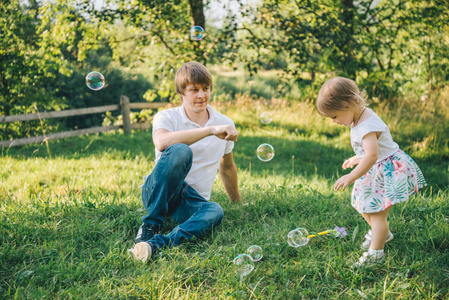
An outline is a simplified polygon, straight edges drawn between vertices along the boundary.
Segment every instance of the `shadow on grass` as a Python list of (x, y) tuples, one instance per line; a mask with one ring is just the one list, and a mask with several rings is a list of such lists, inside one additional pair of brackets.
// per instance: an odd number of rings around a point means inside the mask
[[(106, 154), (119, 158), (132, 158), (143, 155), (149, 159), (154, 160), (154, 146), (152, 140), (152, 136), (150, 131), (139, 131), (126, 135), (118, 132), (98, 134), (49, 141), (49, 150), (52, 158), (60, 158), (78, 159), (93, 156), (102, 156)], [(9, 156), (18, 159), (26, 159), (36, 157), (48, 158), (49, 154), (45, 142), (38, 144), (33, 144), (10, 148), (1, 150), (2, 156)]]
[[(89, 190), (67, 195), (57, 201), (36, 196), (26, 205), (9, 199), (4, 205), (8, 208), (0, 219), (0, 293), (6, 294), (9, 287), (22, 298), (65, 298), (67, 289), (87, 293), (95, 292), (91, 298), (120, 298), (107, 295), (110, 290), (125, 289), (126, 296), (132, 298), (141, 281), (145, 287), (141, 292), (148, 296), (155, 286), (147, 283), (159, 282), (166, 277), (162, 290), (180, 287), (184, 281), (195, 284), (201, 294), (208, 288), (221, 289), (219, 282), (228, 280), (221, 270), (232, 271), (231, 260), (253, 243), (264, 248), (264, 258), (251, 276), (267, 291), (271, 280), (276, 283), (274, 293), (285, 296), (307, 292), (315, 298), (320, 296), (317, 292), (324, 284), (328, 290), (324, 298), (334, 298), (342, 292), (341, 285), (357, 287), (363, 284), (382, 286), (388, 274), (403, 278), (406, 283), (438, 291), (448, 291), (444, 275), (447, 270), (447, 204), (435, 196), (434, 200), (422, 197), (399, 206), (391, 214), (390, 225), (394, 228), (395, 238), (389, 246), (387, 265), (375, 273), (352, 272), (349, 266), (360, 254), (359, 244), (367, 227), (363, 220), (347, 202), (347, 194), (323, 195), (322, 190), (311, 190), (304, 184), (274, 186), (261, 190), (256, 182), (252, 182), (245, 193), (249, 201), (244, 205), (231, 205), (222, 189), (216, 196), (227, 213), (222, 225), (198, 243), (186, 243), (183, 251), (168, 251), (149, 265), (138, 264), (125, 257), (126, 249), (131, 246), (143, 213), (137, 194), (107, 193), (101, 190)], [(310, 141), (293, 142), (276, 138), (268, 141), (277, 149), (288, 142), (295, 157), (304, 155), (302, 171), (329, 175), (341, 152)], [(286, 233), (297, 226), (303, 226), (314, 232), (330, 228), (336, 225), (346, 227), (349, 234), (345, 239), (315, 238), (306, 248), (294, 249), (286, 245)], [(237, 164), (242, 165), (255, 157), (253, 146), (262, 142), (257, 138), (241, 138), (242, 146), (235, 151)], [(268, 172), (290, 174), (288, 162), (292, 152), (278, 151)], [(132, 146), (121, 148), (120, 143), (113, 143), (118, 146), (109, 151), (139, 156), (139, 151), (133, 152)], [(292, 293), (291, 278), (305, 278), (308, 288), (298, 287)], [(263, 162), (258, 165), (254, 162), (252, 173), (262, 176), (267, 172)], [(362, 224), (355, 243), (350, 239), (358, 224)], [(328, 164), (330, 169), (319, 173), (314, 166)], [(105, 150), (94, 153), (95, 146), (88, 155), (104, 155)], [(260, 292), (260, 298), (271, 298), (269, 292)], [(141, 141), (133, 136), (122, 141)], [(169, 223), (164, 230), (170, 230), (174, 224)], [(128, 291), (122, 282), (127, 282), (131, 287)], [(207, 277), (206, 288), (200, 289), (204, 282)], [(309, 152), (316, 156), (314, 161)]]
[[(242, 169), (251, 169), (252, 174), (262, 175), (266, 174), (289, 175), (300, 175), (307, 176), (317, 174), (329, 178), (335, 175), (341, 169), (339, 167), (345, 159), (351, 156), (351, 152), (342, 149), (330, 147), (314, 141), (308, 140), (292, 140), (288, 138), (266, 137), (241, 137), (234, 147), (234, 157), (237, 166)], [(275, 154), (272, 160), (266, 162), (259, 160), (256, 154), (257, 147), (263, 143), (267, 143), (273, 146)]]
[[(88, 194), (67, 195), (64, 201), (53, 203), (49, 200), (37, 198), (29, 202), (25, 210), (19, 202), (9, 200), (3, 204), (9, 208), (0, 219), (0, 283), (0, 299), (3, 292), (8, 291), (8, 286), (19, 289), (31, 284), (42, 288), (48, 293), (59, 291), (81, 284), (88, 284), (94, 279), (98, 280), (102, 276), (96, 268), (100, 265), (109, 272), (121, 268), (123, 257), (116, 257), (122, 252), (123, 244), (132, 245), (130, 241), (137, 231), (139, 223), (136, 217), (137, 212), (140, 207), (133, 203), (124, 203), (119, 201), (116, 195), (110, 195), (109, 199), (101, 198), (90, 200)], [(28, 293), (33, 293), (32, 287)]]

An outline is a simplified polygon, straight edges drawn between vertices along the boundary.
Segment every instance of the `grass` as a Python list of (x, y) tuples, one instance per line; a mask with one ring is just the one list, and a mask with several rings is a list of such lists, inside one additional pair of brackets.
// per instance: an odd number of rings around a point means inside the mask
[[(326, 299), (330, 298), (357, 299), (397, 298), (444, 299), (449, 296), (449, 203), (447, 141), (448, 115), (441, 115), (441, 123), (431, 123), (432, 113), (424, 114), (419, 106), (420, 115), (405, 123), (404, 115), (414, 109), (412, 104), (394, 111), (385, 106), (376, 111), (391, 125), (393, 136), (417, 162), (429, 183), (428, 187), (405, 203), (395, 206), (390, 215), (390, 227), (396, 238), (386, 246), (387, 260), (383, 267), (353, 271), (350, 266), (362, 253), (360, 246), (368, 226), (349, 204), (350, 191), (334, 193), (331, 185), (343, 172), (340, 167), (343, 160), (352, 155), (347, 128), (335, 126), (319, 117), (309, 103), (266, 102), (242, 97), (235, 103), (215, 103), (216, 108), (234, 119), (241, 134), (234, 151), (243, 203), (239, 205), (230, 204), (218, 178), (213, 190), (213, 200), (221, 204), (226, 212), (224, 222), (203, 240), (185, 243), (180, 248), (165, 250), (147, 265), (128, 259), (127, 249), (131, 247), (144, 211), (140, 198), (141, 179), (153, 168), (154, 150), (150, 132), (135, 132), (128, 136), (117, 133), (82, 137), (49, 142), (51, 157), (44, 144), (4, 149), (0, 157), (0, 225), (0, 298), (11, 299), (254, 299)], [(289, 231), (300, 226), (315, 232), (338, 226), (347, 228), (348, 236), (342, 239), (323, 237), (313, 239), (305, 247), (293, 248), (288, 246), (286, 236)], [(264, 248), (263, 259), (255, 264), (255, 270), (241, 281), (234, 273), (233, 258), (254, 244)], [(275, 158), (269, 162), (261, 162), (255, 156), (256, 147), (265, 141), (275, 148)], [(265, 110), (273, 112), (273, 122), (264, 126), (258, 119), (258, 115)], [(169, 222), (162, 232), (169, 232), (173, 225)], [(428, 137), (436, 133), (436, 137), (429, 141)]]

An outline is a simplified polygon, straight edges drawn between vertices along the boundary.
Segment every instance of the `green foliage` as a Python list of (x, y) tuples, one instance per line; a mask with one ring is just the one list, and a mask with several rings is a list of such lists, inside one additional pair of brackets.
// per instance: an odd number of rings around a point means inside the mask
[(406, 1), (401, 0), (387, 1), (376, 7), (371, 7), (372, 1), (298, 1), (266, 0), (256, 7), (247, 6), (242, 11), (244, 18), (241, 29), (245, 47), (255, 50), (252, 55), (244, 57), (248, 69), (254, 73), (264, 65), (264, 53), (278, 53), (288, 57), (289, 67), (284, 68), (287, 86), (292, 83), (287, 79), (292, 77), (298, 80), (304, 77), (304, 73), (310, 74), (313, 85), (320, 86), (323, 79), (317, 78), (317, 74), (334, 74), (349, 77), (367, 86), (373, 97), (378, 97), (388, 99), (409, 93), (424, 93), (429, 91), (428, 82), (432, 85), (441, 86), (447, 84), (446, 73), (439, 71), (448, 69), (449, 63), (443, 49), (447, 49), (449, 43), (446, 38), (449, 28), (443, 20), (447, 19), (449, 12), (447, 6), (438, 2)]
[[(53, 2), (54, 6), (50, 4), (40, 6), (39, 2), (31, 1), (29, 5), (25, 2), (12, 0), (1, 4), (1, 11), (2, 32), (0, 56), (1, 65), (0, 80), (1, 84), (0, 111), (1, 115), (10, 115), (32, 113), (36, 113), (35, 104), (39, 110), (58, 110), (68, 107), (67, 101), (58, 97), (57, 92), (65, 86), (58, 79), (61, 74), (68, 75), (74, 72), (70, 68), (72, 63), (76, 61), (78, 53), (74, 49), (83, 49), (77, 46), (81, 39), (88, 40), (86, 36), (80, 33), (87, 29), (84, 27), (85, 21), (76, 11), (67, 9), (67, 6), (57, 6), (58, 2)], [(38, 132), (42, 133), (40, 126), (36, 126), (37, 122), (32, 122), (28, 124), (2, 124), (1, 138), (6, 139), (34, 135)], [(57, 128), (57, 122), (50, 121), (48, 125)]]
[[(105, 40), (110, 46), (113, 52), (113, 58), (130, 67), (140, 68), (141, 72), (158, 88), (154, 91), (149, 92), (149, 99), (156, 99), (156, 101), (177, 101), (177, 97), (173, 83), (175, 72), (183, 63), (194, 60), (204, 64), (225, 62), (236, 67), (235, 62), (236, 56), (233, 52), (238, 48), (235, 31), (236, 25), (233, 21), (234, 16), (230, 15), (226, 24), (220, 30), (206, 24), (194, 24), (195, 16), (188, 13), (191, 8), (190, 4), (198, 1), (181, 1), (174, 0), (166, 1), (139, 1), (130, 0), (119, 2), (117, 8), (113, 10), (104, 9), (95, 14), (110, 24), (110, 34), (105, 35)], [(201, 26), (205, 29), (205, 36), (202, 40), (196, 41), (191, 38), (189, 31), (193, 24)]]
[[(114, 103), (125, 93), (132, 101), (179, 101), (172, 84), (177, 67), (187, 61), (196, 60), (212, 66), (224, 66), (240, 71), (243, 65), (249, 73), (243, 85), (237, 78), (226, 78), (221, 86), (217, 84), (217, 99), (232, 99), (238, 94), (246, 93), (269, 99), (273, 97), (293, 100), (314, 101), (320, 86), (329, 76), (342, 75), (355, 79), (368, 93), (375, 103), (419, 96), (428, 98), (444, 89), (449, 79), (448, 1), (428, 1), (406, 0), (381, 1), (378, 6), (372, 6), (373, 1), (330, 1), (326, 0), (308, 1), (263, 0), (250, 4), (239, 0), (239, 9), (229, 9), (220, 28), (214, 27), (214, 19), (201, 20), (202, 1), (144, 1), (140, 0), (106, 1), (101, 9), (94, 1), (28, 1), (8, 0), (0, 3), (0, 115), (35, 113), (34, 103), (40, 112)], [(40, 122), (0, 124), (0, 135), (2, 140), (43, 134)], [(91, 116), (59, 121), (46, 121), (46, 125), (51, 131), (100, 125), (103, 116)], [(101, 71), (106, 77), (107, 86), (99, 92), (93, 92), (84, 87), (84, 75), (93, 70)], [(203, 26), (207, 32), (201, 41), (191, 40), (189, 30), (193, 24)], [(266, 70), (272, 70), (273, 78), (258, 78)], [(210, 0), (203, 5), (213, 7)]]
[(41, 105), (50, 108), (59, 106), (53, 100), (51, 91), (46, 91), (46, 85), (45, 74), (43, 67), (45, 64), (40, 57), (39, 48), (36, 43), (38, 26), (34, 20), (37, 18), (39, 8), (31, 6), (20, 6), (19, 1), (14, 0), (10, 1), (3, 1), (0, 5), (0, 26), (2, 27), (0, 42), (0, 113), (6, 115), (10, 115), (30, 112), (33, 103), (39, 98)]

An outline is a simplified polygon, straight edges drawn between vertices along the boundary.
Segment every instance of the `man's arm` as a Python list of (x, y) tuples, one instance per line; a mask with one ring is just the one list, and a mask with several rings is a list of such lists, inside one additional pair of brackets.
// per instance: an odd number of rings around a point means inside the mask
[(237, 169), (233, 160), (233, 156), (232, 152), (224, 155), (221, 159), (219, 169), (221, 179), (224, 187), (229, 199), (234, 203), (241, 203), (241, 198), (239, 192), (238, 186)]
[(215, 126), (212, 126), (194, 129), (191, 130), (177, 131), (172, 132), (162, 128), (155, 131), (153, 135), (153, 142), (155, 146), (158, 150), (162, 152), (168, 147), (176, 143), (182, 143), (188, 145), (190, 145), (208, 136), (213, 135), (221, 139), (232, 141), (237, 141), (238, 132), (233, 126), (229, 125), (219, 125)]

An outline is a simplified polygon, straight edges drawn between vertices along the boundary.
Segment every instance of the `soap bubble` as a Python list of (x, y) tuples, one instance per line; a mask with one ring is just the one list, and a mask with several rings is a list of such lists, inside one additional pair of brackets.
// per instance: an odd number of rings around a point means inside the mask
[(274, 149), (270, 144), (264, 143), (265, 144), (261, 144), (257, 149), (257, 157), (262, 161), (267, 162), (271, 160), (274, 156)]
[(303, 228), (296, 228), (288, 233), (288, 244), (293, 247), (298, 247), (303, 246), (307, 244), (309, 240), (308, 235), (309, 235), (307, 230)]
[(202, 39), (204, 36), (204, 29), (200, 26), (195, 26), (190, 29), (190, 35), (192, 39), (197, 41)]
[(233, 261), (236, 266), (236, 275), (240, 276), (240, 278), (241, 278), (248, 275), (253, 271), (254, 267), (254, 265), (250, 255), (246, 254), (239, 254)]
[(105, 80), (104, 76), (100, 73), (96, 71), (95, 71), (88, 73), (86, 77), (86, 86), (92, 90), (97, 91), (101, 89), (105, 86)]
[(261, 247), (257, 245), (251, 245), (247, 250), (247, 252), (250, 257), (252, 261), (256, 262), (262, 259), (263, 255), (262, 251), (263, 252)]
[(272, 119), (272, 114), (269, 112), (266, 111), (264, 112), (260, 115), (260, 121), (265, 124), (267, 124), (271, 123)]

